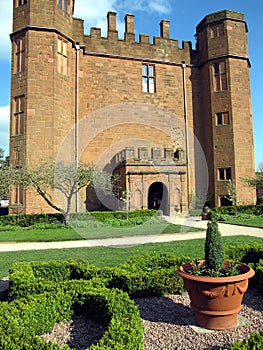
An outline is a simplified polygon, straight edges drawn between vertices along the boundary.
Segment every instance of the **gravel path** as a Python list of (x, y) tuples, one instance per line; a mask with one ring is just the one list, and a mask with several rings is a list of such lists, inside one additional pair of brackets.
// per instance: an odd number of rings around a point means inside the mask
[[(136, 299), (135, 301), (140, 310), (145, 332), (144, 342), (145, 350), (199, 350), (204, 349), (217, 350), (228, 345), (232, 342), (244, 339), (251, 333), (256, 331), (263, 330), (263, 299), (255, 290), (249, 290), (245, 295), (242, 309), (240, 315), (248, 321), (251, 325), (240, 326), (234, 329), (226, 331), (209, 331), (205, 333), (199, 333), (190, 326), (195, 325), (191, 309), (189, 307), (189, 298), (187, 293), (180, 295), (173, 295), (141, 299)], [(53, 339), (62, 346), (66, 344), (79, 350), (84, 350), (93, 343), (96, 343), (106, 329), (84, 317), (74, 317), (73, 321), (57, 324), (52, 332), (43, 336), (47, 341)]]

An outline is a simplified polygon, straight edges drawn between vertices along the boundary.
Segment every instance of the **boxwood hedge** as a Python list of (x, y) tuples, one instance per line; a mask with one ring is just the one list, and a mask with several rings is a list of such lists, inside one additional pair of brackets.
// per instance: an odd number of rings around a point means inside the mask
[[(81, 260), (52, 261), (48, 262), (14, 263), (10, 270), (10, 284), (9, 303), (1, 303), (0, 314), (0, 348), (5, 350), (20, 349), (60, 349), (60, 347), (51, 343), (45, 344), (42, 339), (35, 336), (53, 328), (54, 320), (58, 321), (71, 318), (74, 313), (84, 313), (100, 322), (104, 321), (108, 328), (99, 343), (89, 348), (93, 350), (106, 349), (142, 349), (143, 330), (138, 311), (130, 297), (142, 297), (172, 293), (182, 293), (183, 289), (182, 281), (178, 276), (176, 272), (179, 266), (190, 259), (186, 257), (177, 257), (166, 254), (153, 254), (141, 256), (135, 256), (114, 268), (98, 268), (87, 261)], [(245, 245), (225, 247), (225, 255), (226, 259), (245, 262), (252, 265), (256, 272), (255, 277), (251, 280), (263, 295), (263, 245), (257, 244), (247, 244)], [(232, 344), (228, 349), (261, 349), (263, 333), (250, 336), (245, 342), (239, 342), (238, 345)]]

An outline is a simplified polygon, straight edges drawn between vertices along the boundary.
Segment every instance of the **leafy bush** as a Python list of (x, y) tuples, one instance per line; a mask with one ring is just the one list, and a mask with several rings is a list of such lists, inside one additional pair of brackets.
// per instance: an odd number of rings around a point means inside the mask
[[(103, 336), (96, 345), (92, 345), (89, 349), (95, 350), (116, 349), (143, 349), (143, 328), (140, 317), (139, 311), (127, 294), (115, 289), (110, 290), (105, 288), (94, 288), (91, 284), (83, 283), (79, 283), (78, 288), (73, 288), (66, 293), (59, 291), (31, 296), (25, 299), (21, 299), (15, 300), (9, 303), (2, 303), (0, 310), (0, 347), (2, 350), (21, 349), (62, 349), (60, 346), (50, 342), (46, 344), (43, 339), (36, 336), (51, 330), (56, 322), (60, 322), (66, 319), (71, 319), (74, 313), (82, 313), (108, 327)], [(67, 346), (63, 348), (64, 350), (71, 349)]]
[[(51, 228), (56, 228), (52, 224), (57, 224), (59, 225), (63, 223), (63, 219), (62, 214), (58, 213), (53, 213), (49, 214), (22, 214), (14, 215), (0, 216), (0, 226), (12, 225), (16, 226), (25, 227), (33, 226), (37, 224), (46, 224), (47, 226), (51, 224)], [(94, 212), (74, 213), (70, 215), (70, 222), (77, 224), (77, 222), (96, 222), (94, 221), (104, 222), (109, 219), (113, 219), (122, 220), (126, 219), (126, 211), (105, 211), (103, 212)], [(129, 212), (129, 219), (144, 217), (145, 218), (153, 217), (157, 215), (157, 211), (148, 209), (146, 210), (137, 210)], [(45, 228), (41, 225), (38, 227), (33, 228)]]
[(131, 258), (124, 263), (117, 266), (112, 272), (111, 278), (107, 280), (107, 287), (115, 287), (127, 292), (132, 297), (140, 297), (155, 296), (174, 293), (175, 294), (180, 294), (184, 291), (182, 279), (178, 275), (176, 272), (180, 265), (190, 260), (188, 257), (183, 257), (177, 258), (177, 257), (165, 254), (150, 254), (152, 255), (136, 256)]
[(0, 225), (0, 232), (3, 231), (16, 231), (20, 229), (21, 231), (21, 227), (19, 226), (17, 226), (8, 224), (6, 225)]
[(263, 205), (245, 205), (241, 206), (223, 206), (211, 209), (210, 214), (210, 218), (214, 218), (219, 221), (220, 220), (224, 220), (225, 215), (230, 215), (231, 217), (235, 216), (236, 217), (240, 217), (244, 214), (251, 215), (259, 216), (263, 215)]
[(263, 348), (263, 331), (258, 332), (260, 333), (253, 333), (246, 339), (242, 341), (238, 341), (238, 342), (232, 344), (228, 347), (225, 349), (232, 350), (262, 350)]
[(224, 251), (220, 232), (219, 231), (217, 222), (214, 220), (210, 221), (212, 222), (208, 222), (207, 227), (205, 243), (205, 259), (208, 270), (215, 271), (219, 270), (223, 267), (224, 259)]

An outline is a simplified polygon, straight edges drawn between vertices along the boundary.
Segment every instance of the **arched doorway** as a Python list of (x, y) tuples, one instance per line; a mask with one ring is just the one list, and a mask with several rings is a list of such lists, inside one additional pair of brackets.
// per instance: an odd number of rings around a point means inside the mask
[(220, 206), (232, 206), (233, 204), (231, 200), (226, 196), (221, 196), (220, 199)]
[(168, 192), (166, 186), (161, 182), (155, 182), (149, 187), (148, 196), (148, 209), (161, 210), (163, 211), (163, 214), (168, 215)]

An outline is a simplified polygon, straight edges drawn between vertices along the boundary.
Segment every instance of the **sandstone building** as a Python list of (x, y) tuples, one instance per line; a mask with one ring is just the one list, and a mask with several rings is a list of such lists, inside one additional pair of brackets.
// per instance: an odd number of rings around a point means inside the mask
[[(102, 37), (100, 28), (91, 28), (90, 34), (85, 34), (83, 19), (73, 18), (75, 0), (13, 0), (11, 108), (10, 163), (17, 166), (25, 165), (32, 167), (46, 159), (59, 159), (91, 161), (102, 169), (120, 175), (119, 192), (129, 191), (129, 205), (130, 209), (161, 208), (168, 214), (187, 211), (192, 202), (203, 203), (208, 200), (211, 205), (220, 206), (229, 204), (227, 187), (230, 179), (235, 184), (237, 196), (241, 203), (255, 203), (255, 192), (241, 183), (240, 178), (254, 172), (253, 142), (247, 33), (247, 26), (242, 13), (226, 10), (207, 15), (196, 27), (196, 45), (193, 49), (191, 42), (184, 41), (181, 46), (170, 35), (169, 21), (163, 19), (160, 24), (160, 35), (154, 37), (152, 42), (148, 35), (142, 34), (136, 39), (134, 27), (134, 16), (130, 14), (125, 15), (125, 36), (121, 40), (116, 27), (116, 13), (109, 11), (107, 37)], [(50, 212), (50, 208), (32, 191), (18, 188), (11, 194), (10, 213)], [(97, 204), (92, 201), (88, 189), (79, 200), (79, 210), (94, 209)], [(122, 198), (117, 198), (114, 205), (118, 207)]]

